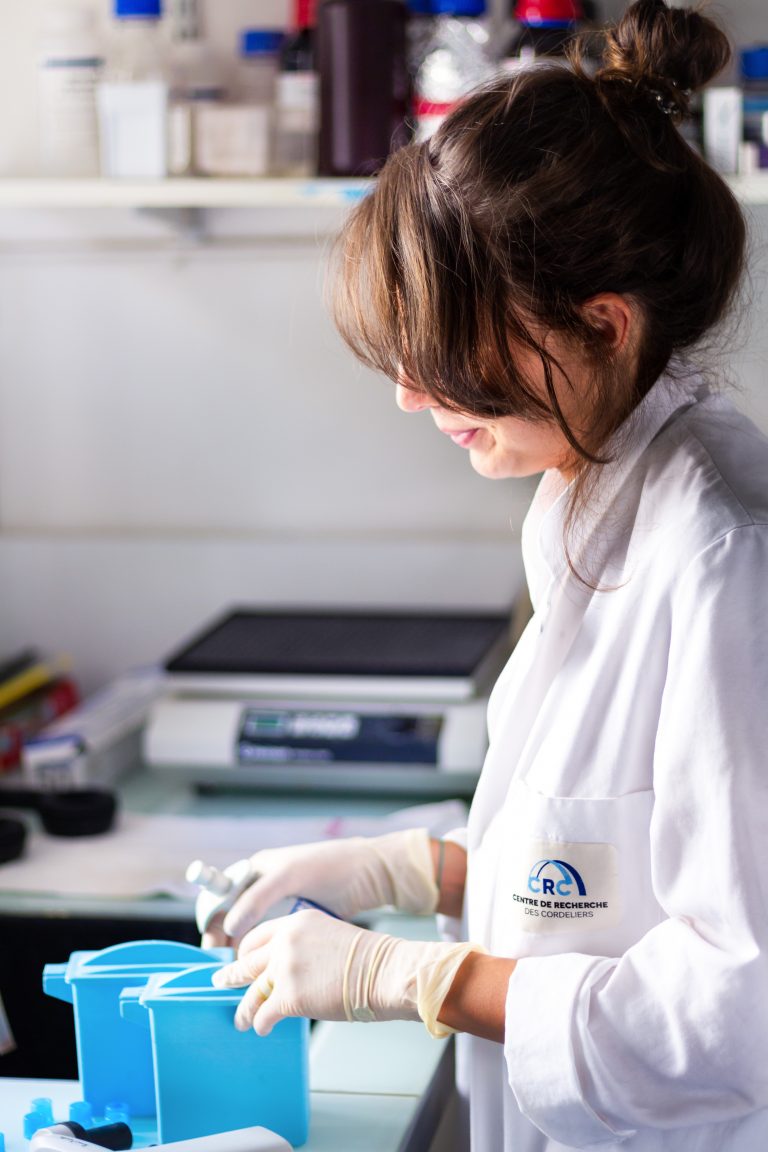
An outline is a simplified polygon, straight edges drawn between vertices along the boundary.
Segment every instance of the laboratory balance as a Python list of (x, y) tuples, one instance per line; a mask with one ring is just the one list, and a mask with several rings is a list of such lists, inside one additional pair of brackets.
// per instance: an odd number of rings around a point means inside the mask
[(144, 738), (144, 760), (150, 768), (170, 772), (201, 786), (418, 794), (432, 796), (472, 795), (487, 747), (486, 712), (491, 687), (512, 648), (512, 613), (271, 610), (234, 609), (210, 624), (164, 662), (165, 686), (150, 712)]

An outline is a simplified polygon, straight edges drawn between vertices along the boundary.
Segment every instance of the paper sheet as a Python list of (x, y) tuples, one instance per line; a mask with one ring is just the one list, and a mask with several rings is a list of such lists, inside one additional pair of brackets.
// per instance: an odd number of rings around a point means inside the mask
[(221, 868), (260, 849), (356, 835), (376, 835), (412, 827), (427, 827), (432, 835), (440, 835), (466, 823), (466, 807), (461, 801), (449, 800), (406, 808), (385, 816), (332, 819), (314, 817), (291, 819), (200, 817), (120, 813), (115, 829), (105, 835), (72, 839), (52, 837), (41, 832), (30, 832), (22, 859), (0, 866), (0, 891), (124, 899), (133, 899), (163, 894), (193, 900), (198, 890), (183, 879), (189, 861), (199, 857)]

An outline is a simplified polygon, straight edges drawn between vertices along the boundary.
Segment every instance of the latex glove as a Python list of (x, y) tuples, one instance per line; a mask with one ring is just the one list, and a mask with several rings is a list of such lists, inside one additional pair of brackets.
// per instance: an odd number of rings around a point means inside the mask
[(405, 940), (360, 928), (311, 909), (262, 923), (244, 937), (236, 961), (218, 970), (213, 977), (215, 987), (237, 987), (250, 984), (236, 1011), (235, 1026), (243, 1032), (252, 1026), (259, 1035), (267, 1035), (279, 1020), (290, 1015), (326, 1020), (369, 1021), (422, 1019), (433, 1036), (446, 1036), (452, 1030), (438, 1023), (437, 1016), (458, 969), (469, 952), (485, 950), (471, 944), (451, 944)]
[(432, 913), (438, 902), (428, 830), (411, 829), (371, 838), (359, 837), (260, 851), (249, 859), (255, 879), (236, 900), (224, 917), (223, 928), (228, 937), (237, 939), (262, 919), (272, 906), (287, 897), (304, 897), (324, 906), (343, 919), (349, 919), (364, 911), (388, 905), (413, 913)]

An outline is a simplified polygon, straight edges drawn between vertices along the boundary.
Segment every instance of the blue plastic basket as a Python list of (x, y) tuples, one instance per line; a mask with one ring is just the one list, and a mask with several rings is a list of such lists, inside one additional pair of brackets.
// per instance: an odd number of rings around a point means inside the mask
[(157, 1108), (158, 1138), (161, 1143), (190, 1139), (240, 1128), (261, 1125), (281, 1135), (295, 1147), (307, 1141), (309, 1123), (309, 1020), (294, 1017), (279, 1022), (268, 1037), (259, 1037), (253, 1030), (243, 1033), (234, 1028), (235, 1009), (243, 994), (243, 989), (215, 989), (211, 984), (211, 975), (221, 964), (198, 966), (174, 975), (152, 975), (144, 988), (126, 988), (121, 997), (121, 1009), (127, 1020), (142, 1022), (151, 1029)]
[(73, 1004), (79, 1074), (83, 1097), (91, 1104), (94, 1114), (103, 1116), (107, 1104), (116, 1100), (126, 1102), (133, 1116), (154, 1116), (156, 1111), (152, 1048), (150, 1034), (121, 1018), (120, 994), (127, 987), (143, 987), (152, 974), (168, 975), (188, 968), (192, 965), (231, 958), (231, 949), (202, 949), (178, 942), (150, 940), (116, 945), (97, 952), (73, 952), (67, 964), (49, 964), (44, 967), (43, 988), (48, 995)]

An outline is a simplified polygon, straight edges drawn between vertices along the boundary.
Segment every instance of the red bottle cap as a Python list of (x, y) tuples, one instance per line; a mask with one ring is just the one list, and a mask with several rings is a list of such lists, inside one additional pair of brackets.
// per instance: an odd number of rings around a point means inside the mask
[(515, 6), (515, 18), (520, 22), (533, 25), (544, 25), (554, 23), (566, 23), (583, 19), (583, 11), (580, 0), (519, 0)]
[(307, 28), (314, 28), (316, 25), (316, 12), (317, 0), (296, 0), (295, 17), (295, 25), (298, 31)]

